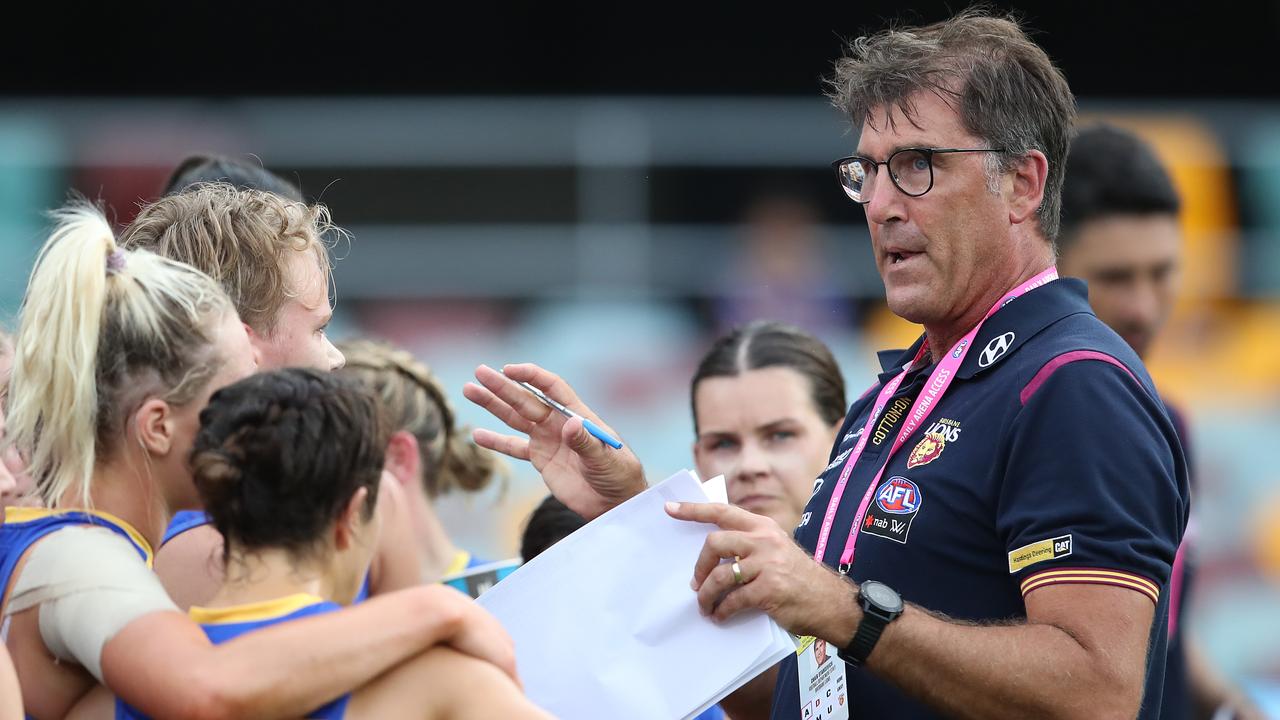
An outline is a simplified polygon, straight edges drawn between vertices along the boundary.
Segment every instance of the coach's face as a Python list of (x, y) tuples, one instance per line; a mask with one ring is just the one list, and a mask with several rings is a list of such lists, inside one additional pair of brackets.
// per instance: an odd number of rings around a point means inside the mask
[[(888, 306), (894, 313), (910, 321), (935, 327), (966, 318), (988, 293), (1008, 275), (1009, 247), (1008, 177), (997, 177), (994, 192), (983, 169), (988, 153), (933, 154), (933, 187), (921, 197), (909, 197), (889, 181), (887, 169), (881, 166), (865, 206), (877, 266), (885, 286)], [(873, 109), (863, 126), (857, 153), (877, 161), (885, 161), (893, 152), (905, 148), (984, 148), (987, 144), (964, 129), (956, 111), (931, 91), (909, 97), (915, 108), (914, 123), (896, 107)]]

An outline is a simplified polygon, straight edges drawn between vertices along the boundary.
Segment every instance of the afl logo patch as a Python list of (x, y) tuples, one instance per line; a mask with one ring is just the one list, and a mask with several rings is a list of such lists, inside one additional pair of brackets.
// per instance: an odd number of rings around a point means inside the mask
[(881, 486), (877, 493), (877, 504), (881, 510), (891, 514), (900, 515), (913, 513), (918, 510), (921, 498), (918, 486), (913, 482), (903, 477), (895, 476)]
[(918, 515), (922, 504), (922, 495), (917, 484), (906, 478), (894, 475), (877, 489), (875, 501), (869, 508), (860, 529), (862, 533), (876, 536), (902, 544), (906, 544), (911, 526)]
[(1013, 332), (1007, 332), (992, 339), (981, 352), (979, 358), (978, 363), (980, 367), (984, 368), (988, 367), (1001, 358), (1010, 348), (1016, 336)]

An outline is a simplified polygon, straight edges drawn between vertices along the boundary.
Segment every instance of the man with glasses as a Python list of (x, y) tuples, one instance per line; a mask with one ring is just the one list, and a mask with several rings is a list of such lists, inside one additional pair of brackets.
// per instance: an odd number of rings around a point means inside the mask
[[(911, 349), (881, 355), (885, 372), (851, 409), (793, 539), (765, 518), (726, 505), (684, 503), (667, 508), (672, 517), (715, 524), (693, 571), (692, 586), (703, 611), (722, 621), (748, 609), (761, 609), (802, 639), (797, 655), (782, 662), (772, 704), (774, 718), (1156, 718), (1159, 712), (1168, 616), (1167, 583), (1187, 514), (1187, 472), (1174, 430), (1137, 355), (1091, 313), (1083, 282), (1057, 279), (1054, 261), (1064, 163), (1074, 116), (1074, 100), (1061, 73), (1013, 21), (968, 12), (933, 26), (894, 29), (857, 40), (836, 67), (833, 97), (861, 133), (855, 154), (834, 164), (845, 194), (864, 208), (889, 308), (926, 331)], [(477, 432), (481, 444), (533, 462), (558, 498), (589, 518), (644, 488), (643, 473), (634, 455), (600, 447), (574, 422), (552, 416), (495, 372), (482, 367), (466, 393), (530, 440)], [(594, 420), (563, 381), (534, 366), (510, 366), (507, 377), (528, 381)], [(844, 663), (817, 663), (819, 642)]]

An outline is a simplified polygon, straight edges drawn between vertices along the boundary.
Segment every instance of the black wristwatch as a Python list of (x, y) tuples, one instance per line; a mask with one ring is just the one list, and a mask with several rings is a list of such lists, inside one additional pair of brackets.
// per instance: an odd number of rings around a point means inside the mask
[(863, 610), (863, 617), (849, 645), (837, 653), (842, 660), (855, 667), (860, 667), (869, 656), (886, 626), (903, 613), (904, 603), (898, 593), (882, 583), (875, 581), (864, 581), (858, 589), (859, 602)]

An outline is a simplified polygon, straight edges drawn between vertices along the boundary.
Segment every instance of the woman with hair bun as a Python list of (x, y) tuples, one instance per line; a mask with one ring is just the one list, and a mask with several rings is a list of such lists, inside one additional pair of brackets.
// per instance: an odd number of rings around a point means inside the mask
[[(191, 453), (195, 484), (213, 524), (225, 540), (225, 581), (207, 605), (188, 610), (215, 644), (310, 616), (331, 613), (354, 600), (377, 545), (379, 515), (374, 511), (387, 444), (375, 399), (355, 380), (295, 367), (250, 377), (215, 393), (201, 417), (202, 426)], [(546, 716), (525, 700), (513, 682), (491, 666), (444, 648), (432, 650), (355, 693), (342, 696), (307, 715), (311, 718), (540, 718)], [(128, 710), (116, 713), (119, 720), (138, 717)]]

